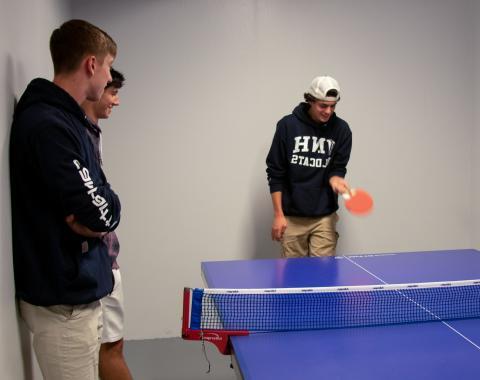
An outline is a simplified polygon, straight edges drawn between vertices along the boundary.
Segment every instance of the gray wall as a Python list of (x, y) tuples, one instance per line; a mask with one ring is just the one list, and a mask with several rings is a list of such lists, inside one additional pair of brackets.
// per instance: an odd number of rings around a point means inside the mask
[(477, 22), (474, 23), (475, 27), (474, 31), (475, 33), (474, 48), (473, 50), (475, 55), (474, 68), (474, 72), (472, 76), (472, 80), (475, 86), (475, 92), (473, 98), (474, 118), (475, 116), (472, 152), (473, 159), (472, 188), (473, 191), (472, 196), (472, 246), (480, 250), (480, 163), (480, 86), (480, 70), (478, 69), (480, 66), (480, 26), (478, 21), (480, 18), (480, 2), (475, 2), (474, 17)]
[(478, 154), (472, 150), (478, 138), (478, 113), (473, 99), (479, 84), (473, 80), (480, 36), (474, 29), (479, 14), (473, 0), (367, 0), (317, 1), (256, 0), (150, 1), (89, 0), (72, 2), (74, 16), (85, 18), (105, 28), (120, 44), (116, 66), (127, 75), (127, 84), (121, 94), (123, 103), (103, 125), (106, 168), (110, 181), (123, 198), (124, 212), (119, 233), (123, 249), (120, 258), (125, 284), (128, 339), (176, 336), (180, 330), (182, 286), (201, 286), (200, 261), (278, 256), (278, 247), (269, 240), (272, 212), (266, 183), (264, 160), (272, 138), (276, 122), (299, 102), (312, 77), (324, 73), (337, 77), (344, 91), (336, 112), (350, 122), (355, 140), (348, 178), (352, 185), (369, 189), (375, 198), (377, 210), (368, 218), (355, 218), (341, 211), (339, 254), (462, 248), (480, 244), (472, 223), (477, 219), (479, 206), (472, 210), (473, 195), (478, 189)]
[(0, 288), (2, 303), (0, 310), (0, 370), (2, 379), (31, 379), (39, 373), (31, 354), (28, 335), (18, 320), (14, 299), (14, 291), (11, 248), (10, 197), (8, 170), (8, 140), (15, 96), (18, 98), (29, 81), (37, 76), (53, 77), (48, 49), (48, 39), (51, 32), (65, 17), (67, 10), (62, 0), (18, 0), (14, 1), (0, 0), (0, 149), (0, 212), (1, 217), (0, 228)]

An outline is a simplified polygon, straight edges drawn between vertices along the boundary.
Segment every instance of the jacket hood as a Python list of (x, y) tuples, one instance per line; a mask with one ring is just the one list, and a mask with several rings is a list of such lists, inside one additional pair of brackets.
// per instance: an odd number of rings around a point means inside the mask
[(14, 115), (14, 119), (20, 115), (24, 110), (33, 105), (40, 103), (49, 104), (57, 108), (60, 108), (76, 116), (81, 120), (85, 118), (85, 114), (79, 104), (64, 90), (52, 82), (42, 78), (36, 78), (30, 82), (20, 99), (15, 109)]
[(301, 122), (317, 128), (320, 126), (329, 126), (334, 124), (335, 120), (337, 117), (335, 113), (333, 113), (327, 123), (317, 123), (313, 120), (312, 119), (308, 113), (308, 110), (310, 106), (307, 102), (303, 102), (294, 108), (293, 113)]

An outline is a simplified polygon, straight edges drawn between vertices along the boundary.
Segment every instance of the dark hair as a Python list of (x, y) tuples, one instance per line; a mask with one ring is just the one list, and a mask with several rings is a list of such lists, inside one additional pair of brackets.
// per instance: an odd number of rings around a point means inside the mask
[(320, 99), (315, 98), (315, 97), (308, 93), (304, 93), (304, 98), (306, 102), (314, 102), (318, 100)]
[[(304, 93), (304, 98), (306, 102), (314, 102), (319, 100), (319, 99), (308, 93)], [(332, 90), (327, 91), (326, 96), (335, 97), (339, 96), (338, 95), (338, 91), (334, 89), (330, 89)]]
[(103, 60), (108, 53), (115, 58), (117, 51), (117, 46), (114, 40), (105, 32), (99, 28), (83, 20), (71, 20), (64, 23), (58, 28), (53, 31), (50, 40), (50, 50), (54, 67), (54, 74), (71, 72), (77, 68), (85, 56), (90, 54), (95, 55), (98, 59)]
[(112, 81), (108, 82), (105, 88), (113, 87), (117, 89), (119, 89), (123, 86), (125, 79), (124, 75), (112, 67), (110, 70), (111, 78), (112, 76)]

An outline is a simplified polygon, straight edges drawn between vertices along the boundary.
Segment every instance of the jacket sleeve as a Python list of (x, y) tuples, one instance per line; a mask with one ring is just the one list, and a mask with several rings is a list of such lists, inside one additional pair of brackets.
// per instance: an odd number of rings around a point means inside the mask
[(49, 192), (52, 196), (44, 201), (49, 202), (59, 202), (64, 217), (73, 214), (79, 222), (94, 231), (99, 232), (113, 231), (119, 223), (121, 207), (119, 199), (108, 183), (100, 167), (91, 169), (84, 157), (86, 148), (82, 148), (81, 140), (73, 133), (60, 124), (51, 124), (39, 130), (32, 139), (32, 145), (42, 184), (48, 187)]
[(273, 140), (266, 160), (267, 168), (267, 178), (270, 189), (270, 193), (282, 191), (286, 180), (288, 165), (286, 148), (282, 125), (279, 123), (277, 125)]
[(337, 148), (331, 160), (330, 167), (330, 172), (328, 176), (330, 178), (334, 176), (339, 176), (343, 178), (345, 177), (347, 170), (347, 165), (350, 157), (352, 146), (352, 134), (350, 129), (347, 124), (346, 131), (342, 137), (336, 148)]

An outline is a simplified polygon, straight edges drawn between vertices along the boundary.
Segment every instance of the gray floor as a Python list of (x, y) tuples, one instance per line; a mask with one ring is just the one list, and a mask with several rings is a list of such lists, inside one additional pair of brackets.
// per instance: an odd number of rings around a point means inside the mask
[(230, 356), (221, 355), (213, 344), (209, 343), (205, 343), (205, 351), (211, 364), (210, 373), (206, 373), (208, 369), (208, 363), (205, 357), (202, 347), (202, 343), (198, 341), (185, 341), (180, 338), (128, 341), (125, 342), (124, 351), (126, 359), (135, 380), (235, 380), (236, 376), (234, 370), (230, 367), (231, 361)]

